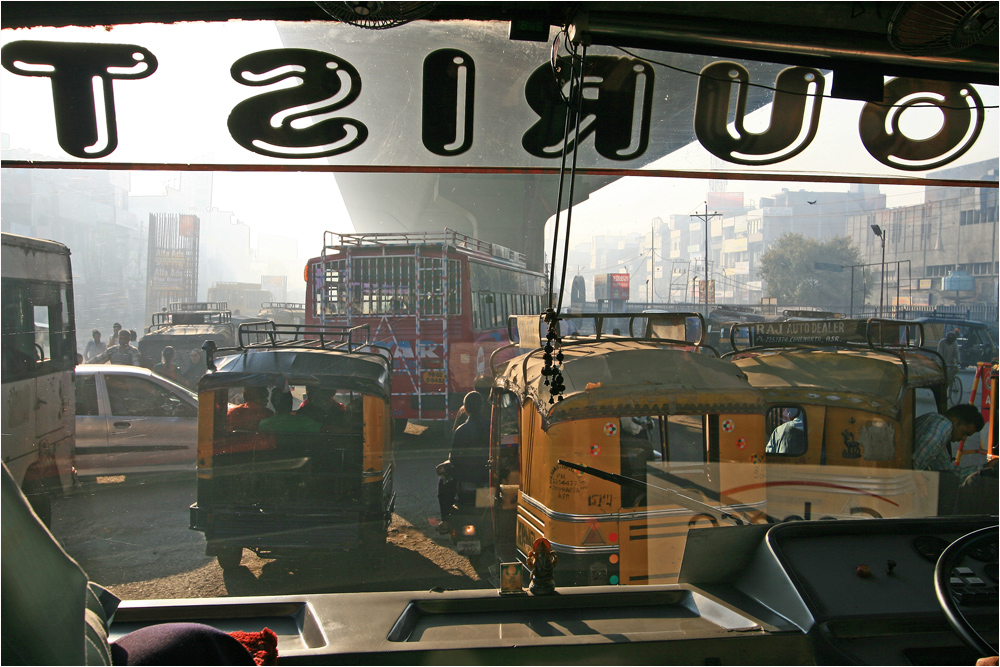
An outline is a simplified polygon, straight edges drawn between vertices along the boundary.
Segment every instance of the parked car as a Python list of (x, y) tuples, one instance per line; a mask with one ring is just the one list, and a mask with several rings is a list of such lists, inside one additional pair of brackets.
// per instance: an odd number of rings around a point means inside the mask
[(923, 324), (925, 339), (924, 345), (934, 349), (947, 332), (957, 330), (961, 365), (965, 367), (975, 367), (977, 362), (989, 362), (997, 357), (998, 351), (996, 339), (990, 334), (988, 324), (975, 321), (937, 316), (917, 318), (913, 320)]
[(75, 466), (78, 477), (114, 476), (141, 473), (189, 471), (194, 475), (197, 444), (197, 396), (187, 389), (144, 368), (122, 365), (92, 364), (76, 366), (76, 431)]

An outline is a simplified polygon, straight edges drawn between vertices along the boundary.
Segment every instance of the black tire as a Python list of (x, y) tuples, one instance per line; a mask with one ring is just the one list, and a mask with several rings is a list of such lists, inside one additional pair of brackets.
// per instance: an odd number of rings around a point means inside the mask
[(960, 377), (956, 374), (951, 381), (949, 385), (948, 396), (948, 404), (950, 408), (963, 402), (963, 396), (964, 388)]
[(221, 568), (225, 571), (235, 569), (239, 567), (242, 559), (243, 551), (241, 547), (230, 546), (216, 547), (216, 557)]
[(365, 526), (362, 531), (362, 539), (360, 545), (363, 557), (371, 560), (371, 564), (377, 566), (383, 565), (388, 551), (387, 536), (385, 528), (380, 525), (374, 523)]

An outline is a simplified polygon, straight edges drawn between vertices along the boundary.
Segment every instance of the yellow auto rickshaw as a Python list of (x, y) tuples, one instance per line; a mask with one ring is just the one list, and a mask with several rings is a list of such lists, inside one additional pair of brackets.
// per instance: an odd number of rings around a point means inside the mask
[[(920, 324), (902, 320), (828, 320), (742, 324), (742, 332), (733, 331), (734, 352), (726, 354), (746, 375), (751, 385), (762, 391), (767, 403), (765, 456), (768, 464), (768, 513), (773, 520), (918, 517), (938, 515), (940, 475), (913, 471), (914, 424), (921, 395), (924, 410), (944, 412), (946, 379), (944, 361), (936, 351), (921, 347), (924, 335)], [(756, 343), (752, 348), (738, 343), (737, 337)]]
[(316, 555), (336, 549), (364, 548), (369, 556), (383, 551), (394, 504), (392, 430), (390, 406), (392, 365), (389, 350), (369, 343), (367, 327), (340, 327), (265, 323), (240, 324), (237, 347), (216, 349), (210, 340), (205, 343), (208, 371), (199, 383), (197, 500), (190, 508), (190, 528), (206, 533), (206, 555), (217, 557), (223, 569), (238, 567), (244, 547), (269, 558)]
[[(547, 538), (559, 560), (555, 575), (557, 585), (648, 584), (676, 582), (689, 529), (766, 520), (763, 462), (764, 400), (739, 369), (703, 345), (704, 321), (697, 313), (652, 313), (639, 316), (631, 314), (571, 315), (557, 322), (564, 333), (550, 356), (558, 371), (558, 380), (547, 360), (538, 316), (517, 316), (507, 325), (512, 344), (526, 351), (493, 371), (491, 451), (495, 540), (500, 562), (525, 561), (537, 537)], [(608, 323), (628, 321), (627, 333), (607, 334)]]

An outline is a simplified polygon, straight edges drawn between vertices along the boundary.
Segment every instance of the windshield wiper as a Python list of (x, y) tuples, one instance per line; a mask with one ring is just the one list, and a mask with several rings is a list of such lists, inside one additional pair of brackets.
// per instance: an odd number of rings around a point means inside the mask
[(617, 484), (621, 486), (627, 486), (643, 490), (654, 489), (665, 493), (672, 498), (675, 503), (693, 511), (708, 514), (718, 520), (728, 519), (733, 521), (737, 525), (743, 525), (745, 520), (727, 511), (706, 504), (671, 489), (651, 484), (647, 482), (633, 479), (616, 473), (612, 473), (595, 468), (566, 461), (561, 459), (556, 462), (564, 466)]

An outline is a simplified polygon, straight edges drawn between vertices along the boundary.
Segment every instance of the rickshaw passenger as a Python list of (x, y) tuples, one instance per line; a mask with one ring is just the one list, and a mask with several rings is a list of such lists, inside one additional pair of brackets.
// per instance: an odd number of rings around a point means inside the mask
[(776, 427), (772, 433), (765, 447), (765, 453), (799, 455), (804, 453), (806, 448), (805, 430), (802, 411), (794, 408), (785, 410), (785, 416), (791, 420)]
[(265, 387), (249, 386), (243, 390), (244, 403), (231, 408), (228, 413), (228, 427), (230, 431), (252, 431), (257, 430), (261, 421), (274, 416), (274, 412), (267, 407), (269, 390)]
[(275, 448), (273, 436), (253, 432), (258, 431), (261, 421), (272, 417), (275, 413), (266, 407), (269, 393), (266, 387), (248, 386), (243, 389), (244, 403), (231, 408), (227, 415), (227, 426), (230, 433), (228, 437), (216, 445), (216, 454), (234, 454), (244, 452), (271, 450)]
[(292, 414), (293, 398), (290, 392), (276, 390), (272, 392), (271, 403), (275, 410), (275, 415), (261, 421), (259, 425), (260, 432), (307, 433), (319, 433), (321, 429), (320, 423), (306, 415)]
[[(941, 472), (960, 473), (960, 469), (955, 466), (950, 446), (950, 442), (960, 442), (983, 429), (985, 421), (979, 409), (969, 404), (959, 404), (947, 410), (944, 414), (930, 413), (918, 417), (915, 422), (913, 465), (914, 470), (929, 470)], [(979, 468), (974, 466), (967, 469), (970, 474)]]
[(324, 426), (333, 425), (340, 423), (340, 418), (346, 410), (345, 406), (335, 399), (337, 391), (316, 385), (306, 387), (306, 395), (296, 412), (296, 415), (310, 418)]

